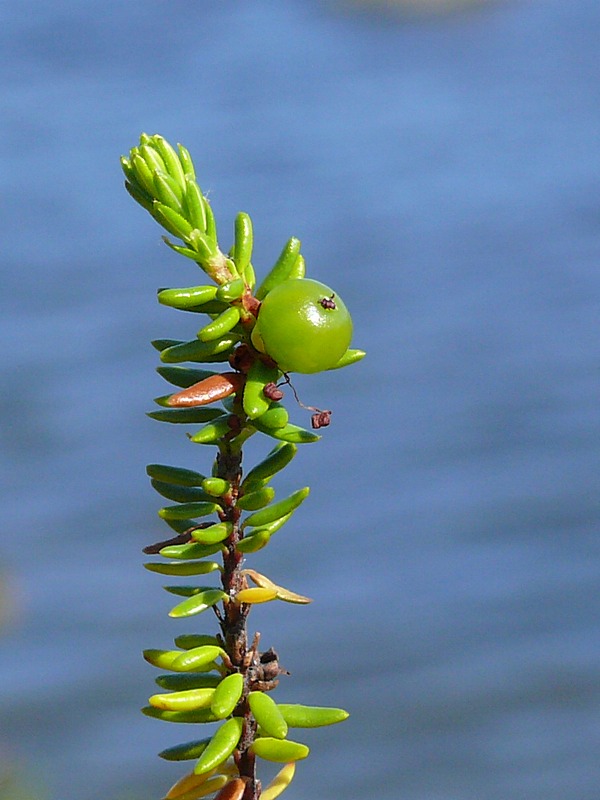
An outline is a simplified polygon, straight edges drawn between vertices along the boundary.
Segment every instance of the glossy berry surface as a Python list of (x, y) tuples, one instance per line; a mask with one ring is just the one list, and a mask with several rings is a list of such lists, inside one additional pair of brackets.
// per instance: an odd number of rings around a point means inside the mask
[(347, 350), (352, 336), (352, 320), (347, 308), (337, 294), (329, 287), (313, 279), (291, 279), (283, 282), (271, 290), (262, 302), (252, 340), (256, 347), (270, 356), (284, 372), (314, 373), (333, 367)]

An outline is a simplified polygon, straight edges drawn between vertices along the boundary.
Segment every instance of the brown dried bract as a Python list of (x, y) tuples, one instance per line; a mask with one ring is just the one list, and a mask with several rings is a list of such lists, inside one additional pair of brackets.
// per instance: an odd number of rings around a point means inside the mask
[(151, 555), (159, 554), (160, 550), (167, 546), (185, 544), (191, 541), (191, 533), (185, 533), (157, 543), (144, 547), (142, 551), (144, 554)]
[(332, 412), (329, 410), (325, 410), (321, 411), (318, 411), (312, 415), (311, 420), (311, 424), (313, 429), (317, 429), (328, 426), (331, 421), (331, 416)]
[(181, 391), (170, 396), (167, 402), (168, 407), (194, 407), (206, 405), (223, 399), (240, 390), (243, 384), (243, 378), (239, 373), (229, 372), (211, 376)]
[(242, 298), (242, 307), (256, 318), (257, 318), (260, 310), (261, 302), (257, 298), (253, 296), (250, 290), (247, 290), (244, 294)]
[(208, 527), (213, 523), (207, 522), (190, 527), (182, 533), (167, 540), (161, 541), (143, 548), (142, 552), (149, 555), (153, 555), (158, 554), (165, 547), (173, 545), (187, 544), (192, 541), (192, 531)]
[(282, 399), (284, 395), (283, 391), (273, 382), (269, 382), (264, 386), (263, 391), (264, 396), (268, 399), (272, 401), (278, 401)]

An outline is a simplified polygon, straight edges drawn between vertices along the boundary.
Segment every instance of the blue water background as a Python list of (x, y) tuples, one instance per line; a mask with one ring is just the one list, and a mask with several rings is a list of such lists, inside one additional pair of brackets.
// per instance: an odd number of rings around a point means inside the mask
[(352, 713), (347, 724), (297, 736), (314, 747), (285, 800), (596, 800), (600, 795), (599, 347), (600, 247), (600, 4), (595, 0), (500, 2), (450, 15), (410, 18), (316, 0), (102, 2), (7, 0), (0, 9), (2, 130), (1, 166), (2, 520), (3, 617), (0, 670), (0, 757), (48, 800), (147, 800), (160, 797), (182, 771), (153, 754), (195, 734), (139, 715), (153, 687), (154, 671), (139, 658), (144, 647), (167, 647), (178, 632), (213, 629), (209, 617), (187, 625), (167, 618), (170, 601), (160, 578), (142, 570), (140, 548), (165, 534), (143, 467), (154, 460), (208, 470), (209, 450), (190, 446), (182, 431), (146, 419), (152, 397), (166, 392), (149, 339), (194, 336), (195, 320), (156, 305), (155, 288), (196, 283), (196, 268), (161, 245), (160, 230), (123, 190), (118, 160), (145, 130), (188, 145), (217, 214), (223, 246), (230, 246), (233, 215), (242, 208), (254, 217), (257, 270), (267, 270), (290, 234), (301, 237), (310, 275), (333, 285), (354, 312), (356, 343), (370, 354), (360, 365), (338, 373), (297, 378), (303, 401), (334, 410), (333, 425), (276, 481), (279, 496), (309, 482), (312, 498), (253, 564), (280, 582), (316, 598), (308, 608), (279, 604), (257, 609), (251, 619), (293, 675), (280, 686), (279, 699), (346, 706)]

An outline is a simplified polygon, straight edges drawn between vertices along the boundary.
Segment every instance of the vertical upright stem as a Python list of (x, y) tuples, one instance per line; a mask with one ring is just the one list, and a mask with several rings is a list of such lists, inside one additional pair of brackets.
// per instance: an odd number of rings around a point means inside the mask
[[(246, 782), (246, 789), (242, 800), (258, 800), (261, 792), (261, 784), (256, 778), (254, 754), (248, 749), (256, 736), (256, 724), (251, 714), (247, 699), (249, 680), (249, 669), (254, 666), (257, 656), (248, 645), (248, 636), (246, 622), (250, 606), (231, 602), (225, 604), (222, 618), (220, 622), (225, 649), (231, 661), (233, 670), (243, 675), (245, 688), (237, 712), (244, 720), (241, 738), (237, 748), (236, 761), (239, 774)], [(222, 587), (229, 596), (234, 596), (243, 586), (244, 580), (240, 569), (243, 558), (237, 547), (240, 536), (239, 522), (241, 513), (236, 504), (242, 476), (242, 454), (241, 445), (235, 447), (233, 442), (226, 439), (221, 442), (217, 462), (217, 477), (223, 478), (229, 482), (231, 488), (226, 498), (226, 504), (222, 514), (222, 520), (232, 523), (233, 527), (232, 533), (225, 543), (226, 549), (223, 559)]]

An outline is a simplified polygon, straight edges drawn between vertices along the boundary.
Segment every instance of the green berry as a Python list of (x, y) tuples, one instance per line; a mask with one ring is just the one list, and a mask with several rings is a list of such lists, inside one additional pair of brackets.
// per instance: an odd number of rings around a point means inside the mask
[(352, 322), (350, 314), (341, 299), (327, 286), (312, 279), (290, 279), (274, 287), (263, 300), (252, 338), (253, 344), (271, 357), (284, 372), (314, 373), (332, 368), (346, 351), (350, 343), (352, 334)]

